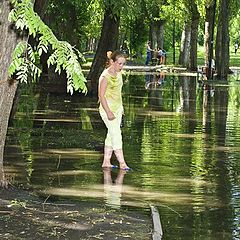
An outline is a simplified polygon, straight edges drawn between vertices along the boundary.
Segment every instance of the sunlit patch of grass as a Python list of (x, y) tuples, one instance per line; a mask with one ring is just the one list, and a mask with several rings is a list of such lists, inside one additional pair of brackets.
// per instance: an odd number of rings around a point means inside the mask
[(78, 123), (79, 121), (79, 119), (78, 118), (74, 119), (72, 118), (68, 118), (64, 117), (66, 118), (41, 118), (43, 119), (39, 118), (33, 120), (35, 121), (50, 122), (63, 122)]
[(196, 134), (179, 134), (175, 133), (177, 134), (171, 133), (168, 134), (174, 137), (181, 138), (192, 138), (190, 139), (195, 138), (196, 138)]
[[(156, 205), (160, 204), (183, 205), (202, 206), (204, 202), (204, 207), (216, 207), (222, 204), (216, 199), (213, 200), (212, 196), (207, 196), (204, 194), (178, 193), (163, 191), (148, 191), (143, 189), (139, 189), (128, 185), (118, 186), (120, 188), (116, 189), (116, 185), (108, 185), (108, 187), (101, 185), (91, 185), (84, 188), (79, 189), (73, 188), (50, 188), (43, 191), (42, 193), (48, 195), (70, 197), (101, 198), (109, 201), (112, 199), (105, 199), (109, 197), (116, 198), (121, 198), (121, 204), (132, 205), (134, 207), (140, 203), (141, 206), (147, 207), (153, 201)], [(208, 184), (202, 180), (185, 180), (185, 182), (183, 178), (183, 182), (179, 182), (179, 185), (183, 184), (196, 185), (196, 182), (200, 186), (205, 186)], [(175, 179), (177, 183), (180, 179)]]
[(209, 146), (208, 150), (211, 150), (215, 152), (240, 152), (240, 147), (223, 146), (213, 146), (215, 147)]
[(52, 172), (48, 175), (53, 176), (59, 176), (57, 175), (66, 176), (73, 176), (80, 175), (91, 174), (95, 174), (95, 171), (81, 170), (70, 170), (66, 171), (62, 171)]
[(139, 115), (148, 116), (174, 116), (182, 114), (180, 115), (187, 115), (191, 113), (183, 112), (172, 112), (156, 111), (142, 111), (141, 109), (141, 113), (140, 111)]
[(46, 149), (45, 152), (48, 153), (60, 155), (62, 156), (63, 155), (71, 156), (75, 155), (80, 156), (100, 156), (101, 154), (99, 152), (90, 150), (87, 150), (79, 148), (70, 148), (66, 149)]

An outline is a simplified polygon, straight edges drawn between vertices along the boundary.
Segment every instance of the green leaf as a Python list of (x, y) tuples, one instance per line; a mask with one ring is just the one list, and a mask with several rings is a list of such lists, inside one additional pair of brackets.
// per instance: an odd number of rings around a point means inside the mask
[(59, 41), (48, 26), (44, 24), (38, 15), (34, 12), (33, 8), (34, 6), (32, 0), (10, 0), (14, 7), (9, 14), (9, 20), (14, 23), (17, 28), (23, 31), (24, 29), (28, 30), (29, 35), (33, 35), (34, 39), (37, 35), (39, 38), (39, 43), (36, 51), (29, 45), (25, 42), (22, 42), (17, 45), (12, 56), (12, 62), (9, 67), (8, 74), (11, 76), (16, 73), (17, 79), (23, 82), (27, 82), (29, 76), (31, 76), (35, 79), (41, 75), (41, 69), (35, 65), (36, 59), (39, 59), (43, 52), (47, 53), (50, 48), (52, 52), (47, 61), (48, 68), (51, 65), (56, 65), (55, 71), (60, 74), (65, 69), (67, 76), (67, 92), (73, 94), (74, 90), (86, 93), (87, 89), (85, 83), (86, 81), (82, 73), (82, 69), (78, 60), (84, 61), (83, 55), (66, 41)]

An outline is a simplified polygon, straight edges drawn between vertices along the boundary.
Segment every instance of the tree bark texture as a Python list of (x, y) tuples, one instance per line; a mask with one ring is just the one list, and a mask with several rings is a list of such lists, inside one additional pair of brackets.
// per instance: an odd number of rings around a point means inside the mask
[(47, 19), (45, 19), (46, 15), (46, 12), (47, 6), (49, 2), (49, 0), (35, 0), (34, 9), (35, 12), (37, 12), (41, 19), (44, 21)]
[(159, 47), (163, 49), (164, 49), (164, 26), (165, 22), (164, 20), (160, 20), (156, 23), (158, 23), (157, 34), (157, 47)]
[(217, 32), (216, 47), (215, 51), (216, 61), (216, 67), (217, 77), (219, 78), (226, 79), (229, 71), (229, 18), (230, 0), (221, 0), (219, 6), (220, 7), (219, 12), (218, 23)]
[(151, 24), (151, 29), (150, 27), (151, 31), (151, 45), (152, 49), (156, 49), (157, 47), (157, 23), (154, 21), (152, 21)]
[(181, 45), (179, 59), (179, 64), (185, 67), (188, 67), (189, 65), (190, 48), (191, 34), (191, 24), (189, 22), (185, 22), (183, 32), (182, 30)]
[(101, 35), (96, 53), (89, 73), (87, 79), (91, 81), (91, 87), (90, 92), (94, 95), (98, 94), (97, 93), (98, 85), (98, 79), (105, 66), (105, 65), (107, 58), (106, 54), (109, 50), (111, 51), (116, 50), (117, 43), (119, 31), (120, 17), (113, 14), (111, 9), (106, 9), (105, 11), (102, 30)]
[(215, 9), (214, 4), (215, 6), (214, 1), (210, 1), (205, 7), (206, 12), (205, 23), (205, 28), (204, 41), (205, 59), (205, 66), (209, 66), (208, 65), (211, 60), (211, 56), (213, 55), (213, 50), (212, 45), (213, 47), (212, 40), (213, 42), (212, 35), (214, 26), (213, 25), (215, 15), (214, 13)]
[(196, 3), (193, 1), (191, 4), (190, 11), (191, 9), (191, 37), (190, 42), (191, 40), (190, 46), (191, 44), (190, 53), (190, 63), (189, 70), (192, 71), (196, 71), (197, 69), (197, 52), (198, 34), (198, 29), (200, 17), (200, 12), (199, 14), (198, 9)]
[(8, 68), (11, 61), (11, 56), (14, 49), (17, 43), (18, 39), (16, 32), (13, 29), (8, 20), (8, 16), (11, 8), (8, 0), (4, 0), (0, 3), (1, 9), (0, 24), (0, 47), (1, 51), (0, 60), (0, 113), (1, 111), (0, 118), (0, 162), (4, 161), (3, 160), (3, 154), (9, 119), (13, 103), (14, 98), (18, 84), (17, 81), (8, 79)]

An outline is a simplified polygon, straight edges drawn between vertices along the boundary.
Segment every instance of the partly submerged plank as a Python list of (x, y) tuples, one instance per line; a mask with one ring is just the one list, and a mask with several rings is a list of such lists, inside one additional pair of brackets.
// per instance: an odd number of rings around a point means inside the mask
[(155, 240), (161, 240), (163, 235), (163, 234), (160, 218), (157, 208), (153, 206), (151, 206), (151, 210), (153, 223), (153, 230), (152, 239)]

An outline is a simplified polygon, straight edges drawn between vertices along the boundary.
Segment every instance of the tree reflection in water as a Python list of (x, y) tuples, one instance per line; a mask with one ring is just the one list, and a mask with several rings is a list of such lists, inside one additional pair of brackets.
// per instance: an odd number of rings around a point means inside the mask
[[(239, 117), (240, 89), (238, 81), (218, 82), (214, 81), (210, 82), (198, 83), (195, 77), (179, 77), (166, 74), (163, 84), (159, 85), (154, 73), (149, 76), (145, 74), (139, 75), (130, 74), (126, 76), (123, 91), (123, 96), (126, 124), (122, 130), (125, 154), (134, 171), (130, 174), (119, 173), (119, 177), (114, 181), (115, 171), (101, 169), (102, 148), (105, 134), (105, 129), (99, 116), (97, 99), (90, 96), (84, 97), (44, 92), (43, 86), (39, 92), (32, 94), (26, 94), (21, 96), (13, 124), (9, 129), (6, 150), (13, 145), (19, 146), (17, 151), (10, 155), (7, 150), (4, 157), (6, 166), (13, 166), (17, 169), (18, 181), (43, 189), (51, 187), (56, 188), (56, 195), (62, 190), (66, 191), (65, 198), (73, 196), (78, 197), (83, 194), (86, 199), (99, 198), (105, 198), (105, 203), (120, 209), (128, 204), (133, 208), (137, 206), (144, 211), (148, 208), (150, 203), (159, 208), (166, 239), (233, 239), (238, 237), (240, 221), (239, 217), (240, 193), (239, 181), (240, 161), (240, 132)], [(121, 190), (124, 177), (124, 191)], [(104, 177), (104, 185), (100, 185)]]

